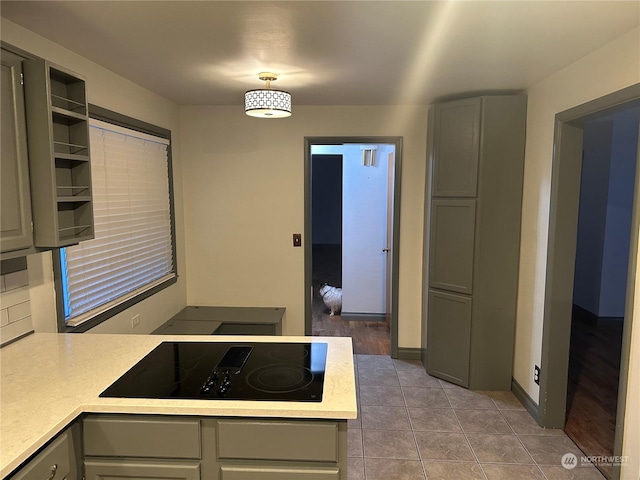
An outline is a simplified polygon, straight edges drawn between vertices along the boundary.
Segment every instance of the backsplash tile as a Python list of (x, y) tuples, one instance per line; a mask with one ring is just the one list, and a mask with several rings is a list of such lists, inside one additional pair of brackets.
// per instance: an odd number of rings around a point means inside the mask
[(1, 290), (0, 291), (0, 346), (33, 331), (30, 300), (28, 271), (24, 261), (24, 265), (20, 265), (16, 271), (15, 268), (3, 269), (3, 273), (0, 277)]

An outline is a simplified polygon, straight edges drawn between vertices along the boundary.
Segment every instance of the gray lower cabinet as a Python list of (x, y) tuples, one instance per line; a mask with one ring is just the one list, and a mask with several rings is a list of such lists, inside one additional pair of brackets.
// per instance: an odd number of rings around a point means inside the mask
[(428, 373), (468, 388), (480, 390), (511, 390), (511, 384), (520, 244), (520, 230), (526, 120), (526, 97), (519, 95), (490, 95), (436, 104), (430, 111), (428, 136), (431, 187), (427, 192), (426, 202), (428, 218), (425, 222), (425, 251), (428, 264), (424, 269), (423, 313), (423, 359)]
[(38, 479), (55, 480), (79, 480), (83, 477), (80, 473), (80, 424), (75, 424), (61, 433), (53, 440), (39, 453), (23, 467), (10, 477), (11, 480), (34, 480)]
[(215, 306), (188, 306), (151, 333), (153, 334), (168, 335), (208, 335), (212, 334), (221, 335), (266, 335), (277, 336), (282, 335), (282, 322), (285, 309), (281, 307), (237, 307)]
[(347, 420), (316, 420), (163, 416), (90, 414), (83, 420), (84, 469), (87, 480), (136, 479), (219, 480), (347, 480)]
[(2, 253), (12, 252), (28, 249), (33, 246), (32, 221), (27, 150), (27, 137), (23, 86), (22, 81), (22, 58), (2, 48), (1, 61), (1, 102), (1, 139), (0, 206), (1, 210), (0, 221), (0, 248)]

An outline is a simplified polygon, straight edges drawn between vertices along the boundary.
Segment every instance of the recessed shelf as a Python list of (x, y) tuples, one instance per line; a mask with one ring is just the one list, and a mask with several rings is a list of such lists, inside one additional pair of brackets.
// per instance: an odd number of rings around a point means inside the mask
[(52, 108), (59, 108), (67, 111), (84, 114), (86, 113), (86, 104), (83, 102), (79, 102), (68, 98), (53, 94), (51, 94), (51, 98)]
[(25, 93), (26, 97), (31, 178), (33, 195), (34, 229), (35, 245), (39, 247), (58, 247), (71, 245), (82, 240), (90, 239), (94, 236), (90, 159), (88, 106), (86, 99), (85, 81), (82, 77), (44, 60), (35, 59), (25, 61)]
[(88, 146), (59, 141), (54, 141), (54, 146), (55, 154), (62, 154), (83, 155), (87, 154), (82, 152), (88, 152)]
[(59, 198), (62, 197), (88, 196), (87, 193), (90, 192), (90, 186), (86, 185), (57, 185), (57, 194)]

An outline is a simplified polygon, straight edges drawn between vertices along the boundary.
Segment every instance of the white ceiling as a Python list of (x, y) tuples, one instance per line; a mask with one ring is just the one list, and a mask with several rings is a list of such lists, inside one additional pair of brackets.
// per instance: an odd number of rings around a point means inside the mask
[(241, 105), (244, 91), (265, 85), (256, 76), (262, 70), (279, 72), (281, 78), (271, 86), (292, 92), (294, 105), (397, 104), (424, 104), (458, 94), (494, 90), (518, 92), (640, 25), (640, 1), (622, 1), (392, 1), (16, 1), (0, 1), (1, 15), (181, 105)]

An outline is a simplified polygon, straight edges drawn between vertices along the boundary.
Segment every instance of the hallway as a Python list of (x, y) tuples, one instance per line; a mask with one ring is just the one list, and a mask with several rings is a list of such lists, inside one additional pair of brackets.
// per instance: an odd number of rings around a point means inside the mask
[[(567, 391), (567, 407), (565, 432), (588, 456), (612, 456), (613, 452), (616, 420), (622, 337), (622, 319), (601, 324), (582, 318), (575, 308), (571, 334), (570, 357)], [(613, 468), (609, 465), (599, 467), (607, 479), (611, 478)]]
[(390, 334), (388, 322), (356, 320), (352, 321), (343, 321), (340, 315), (329, 316), (329, 310), (324, 304), (317, 291), (324, 282), (334, 286), (341, 286), (341, 245), (314, 245), (312, 255), (313, 268), (312, 273), (312, 282), (314, 293), (312, 308), (312, 336), (343, 336), (352, 338), (355, 354), (384, 355), (390, 355)]

